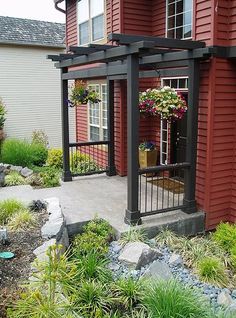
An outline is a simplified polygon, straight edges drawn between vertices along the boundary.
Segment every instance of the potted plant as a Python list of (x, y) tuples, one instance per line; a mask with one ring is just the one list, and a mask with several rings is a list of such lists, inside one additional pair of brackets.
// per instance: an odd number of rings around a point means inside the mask
[(139, 146), (139, 164), (140, 168), (144, 168), (154, 166), (157, 164), (158, 152), (154, 143), (149, 141), (144, 141), (146, 142), (142, 142)]
[(6, 122), (6, 112), (7, 114), (5, 107), (5, 106), (1, 98), (0, 99), (0, 139), (1, 141), (4, 137), (4, 131), (3, 131), (5, 120)]
[(85, 83), (83, 81), (79, 81), (72, 87), (70, 95), (70, 100), (69, 98), (68, 103), (69, 107), (72, 107), (77, 106), (83, 104), (87, 104), (89, 101), (93, 103), (97, 103), (101, 101), (99, 98), (99, 94), (93, 90), (90, 89), (86, 87)]
[(186, 102), (179, 92), (177, 92), (173, 89), (168, 86), (164, 86), (166, 87), (155, 89), (149, 89), (144, 92), (140, 93), (139, 100), (139, 105), (140, 113), (145, 115), (152, 116), (158, 116), (162, 119), (167, 119), (165, 120), (172, 121), (182, 119), (187, 110)]

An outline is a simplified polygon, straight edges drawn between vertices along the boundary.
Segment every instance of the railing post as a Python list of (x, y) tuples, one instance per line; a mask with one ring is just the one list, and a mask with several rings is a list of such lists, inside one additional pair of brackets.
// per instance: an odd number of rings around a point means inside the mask
[(107, 106), (108, 124), (107, 122), (108, 128), (108, 142), (109, 140), (108, 149), (108, 161), (107, 174), (108, 176), (112, 176), (116, 175), (115, 158), (115, 156), (114, 151), (115, 153), (114, 144), (114, 81), (108, 78), (107, 81)]
[(62, 68), (61, 73), (61, 109), (62, 129), (62, 139), (63, 159), (63, 165), (62, 180), (65, 182), (72, 181), (72, 177), (70, 169), (69, 142), (69, 127), (68, 100), (68, 80), (64, 80), (62, 77), (63, 74), (67, 72), (67, 68)]
[(139, 176), (138, 171), (139, 167), (138, 162), (139, 129), (139, 110), (138, 106), (139, 100), (139, 59), (138, 55), (128, 55), (127, 60), (127, 135), (127, 147), (128, 149), (127, 153), (128, 157), (128, 168), (127, 191), (127, 208), (125, 216), (125, 222), (129, 224), (141, 224), (141, 217), (138, 204), (139, 182)]
[(186, 207), (182, 210), (187, 213), (193, 213), (197, 211), (195, 196), (196, 182), (196, 170), (197, 148), (198, 126), (198, 106), (199, 94), (200, 72), (200, 61), (192, 58), (189, 62), (189, 76), (188, 99), (188, 106), (189, 104), (187, 115), (187, 137), (186, 158), (186, 162), (190, 162), (190, 168), (186, 170), (185, 177), (185, 193), (183, 202)]

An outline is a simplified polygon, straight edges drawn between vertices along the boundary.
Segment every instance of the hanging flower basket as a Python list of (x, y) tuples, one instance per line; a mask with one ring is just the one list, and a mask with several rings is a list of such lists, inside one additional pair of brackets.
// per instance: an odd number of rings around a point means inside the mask
[(84, 82), (80, 81), (81, 82), (78, 82), (72, 87), (69, 99), (68, 100), (68, 106), (71, 107), (77, 106), (83, 104), (87, 104), (88, 102), (97, 103), (101, 101), (99, 98), (99, 94), (93, 90), (87, 88)]
[(140, 93), (139, 101), (139, 105), (140, 113), (145, 115), (152, 116), (158, 116), (163, 119), (170, 121), (182, 119), (187, 110), (186, 102), (183, 98), (180, 93), (177, 92), (173, 89), (167, 86), (157, 89), (149, 89), (144, 92)]

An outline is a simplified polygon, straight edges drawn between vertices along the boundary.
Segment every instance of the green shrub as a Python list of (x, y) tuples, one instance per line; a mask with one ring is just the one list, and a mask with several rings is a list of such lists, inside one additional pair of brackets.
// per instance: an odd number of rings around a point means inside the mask
[(112, 273), (111, 272), (107, 267), (109, 260), (104, 258), (105, 259), (101, 259), (96, 253), (90, 253), (88, 254), (83, 256), (79, 258), (77, 263), (78, 265), (79, 275), (79, 279), (86, 280), (92, 279), (101, 281), (102, 282), (107, 282), (111, 281), (112, 277)]
[(99, 257), (103, 257), (107, 254), (108, 250), (107, 240), (93, 232), (85, 232), (82, 234), (80, 234), (75, 237), (73, 244), (73, 253), (78, 256), (83, 255), (87, 255), (91, 253), (96, 253)]
[(215, 241), (227, 252), (230, 252), (232, 248), (236, 245), (236, 225), (231, 224), (227, 223), (222, 223), (218, 225), (215, 232), (212, 236)]
[(11, 217), (19, 211), (24, 209), (26, 208), (24, 204), (20, 201), (15, 199), (5, 199), (7, 200), (0, 201), (0, 224), (3, 225), (7, 223)]
[(114, 234), (114, 231), (109, 223), (101, 218), (95, 217), (92, 221), (88, 222), (88, 224), (83, 227), (85, 228), (83, 228), (85, 232), (92, 232), (103, 238), (108, 241), (109, 241), (113, 238)]
[(118, 306), (118, 308), (123, 308), (126, 310), (131, 310), (133, 309), (141, 303), (144, 297), (145, 293), (145, 289), (143, 284), (141, 280), (135, 280), (131, 277), (127, 277), (129, 278), (120, 278), (119, 280), (115, 281), (112, 287), (112, 291), (114, 296), (114, 300), (115, 302)]
[(231, 263), (235, 271), (236, 269), (236, 244), (230, 251)]
[(226, 270), (224, 266), (219, 259), (211, 257), (206, 257), (208, 258), (204, 258), (200, 261), (199, 262), (197, 266), (199, 275), (202, 280), (208, 283), (211, 283), (220, 286), (227, 286), (228, 280), (228, 278), (226, 274)]
[(59, 169), (61, 169), (63, 165), (63, 154), (61, 149), (49, 149), (48, 153), (47, 164), (48, 166), (53, 167)]
[(83, 281), (80, 286), (76, 295), (76, 308), (78, 309), (78, 313), (84, 317), (88, 318), (92, 317), (96, 317), (101, 318), (110, 310), (111, 299), (109, 296), (108, 286), (99, 282), (95, 282), (93, 279), (88, 281)]
[(37, 143), (32, 143), (31, 145), (31, 149), (33, 157), (33, 165), (39, 166), (43, 166), (46, 162), (48, 154), (48, 150), (44, 145)]
[(35, 227), (37, 223), (37, 219), (36, 215), (32, 213), (27, 209), (24, 209), (20, 210), (11, 217), (8, 222), (8, 227), (13, 231), (27, 230), (27, 229)]
[(18, 172), (14, 171), (10, 172), (7, 176), (6, 174), (5, 181), (5, 185), (8, 186), (13, 186), (22, 185), (26, 184), (25, 178), (21, 176)]
[(43, 186), (47, 188), (50, 187), (55, 187), (60, 186), (60, 177), (58, 171), (54, 169), (50, 169), (43, 173), (40, 173), (40, 176), (42, 179)]
[(31, 146), (27, 141), (15, 139), (6, 139), (3, 143), (2, 148), (1, 159), (3, 163), (6, 163), (14, 165), (23, 166), (31, 166), (33, 163), (33, 154)]
[(209, 306), (206, 302), (205, 299), (194, 290), (187, 286), (185, 286), (174, 280), (168, 281), (159, 281), (150, 285), (144, 299), (143, 303), (146, 307), (151, 316), (157, 318), (206, 318), (211, 317), (209, 312), (210, 312)]

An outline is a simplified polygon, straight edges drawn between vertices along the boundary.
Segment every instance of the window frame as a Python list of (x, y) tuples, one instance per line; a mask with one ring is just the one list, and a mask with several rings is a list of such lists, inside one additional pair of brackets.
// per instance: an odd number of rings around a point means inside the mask
[[(91, 0), (87, 0), (88, 2), (89, 15), (89, 19), (80, 23), (79, 24), (78, 13), (78, 4), (80, 0), (77, 0), (76, 5), (76, 12), (77, 30), (77, 41), (78, 45), (82, 46), (86, 46), (91, 43), (99, 43), (101, 44), (106, 42), (106, 0), (103, 0), (104, 4), (104, 11), (96, 16), (92, 17), (91, 12)], [(103, 15), (103, 37), (96, 40), (93, 40), (93, 19), (101, 15)], [(79, 33), (80, 35), (80, 30), (79, 25), (88, 22), (89, 26), (89, 42), (81, 44), (80, 42), (80, 38)]]
[[(89, 101), (88, 106), (88, 140), (91, 141), (95, 141), (91, 139), (91, 127), (95, 127), (99, 128), (99, 141), (104, 141), (108, 140), (108, 121), (108, 117), (106, 117), (106, 125), (104, 125), (104, 119), (103, 114), (104, 109), (103, 107), (105, 103), (106, 107), (106, 113), (108, 114), (107, 95), (107, 84), (103, 83), (89, 83), (88, 86), (88, 88), (99, 87), (99, 96), (101, 100), (102, 101), (98, 103), (99, 105), (99, 125), (91, 124), (90, 121), (90, 108), (91, 104)], [(103, 98), (102, 87), (106, 87), (105, 97), (103, 101)], [(107, 132), (107, 137), (105, 140), (104, 137), (104, 130), (106, 130)]]
[[(170, 134), (170, 128), (171, 126), (169, 122), (165, 120), (161, 119), (160, 122), (160, 165), (165, 165), (169, 163), (169, 152)], [(164, 82), (164, 81), (169, 80), (177, 80), (177, 87), (175, 88), (171, 85), (167, 85), (173, 88), (177, 91), (182, 92), (188, 92), (188, 85), (189, 77), (187, 76), (180, 76), (178, 77), (165, 77), (161, 78), (161, 87), (166, 86)], [(185, 79), (185, 87), (183, 88), (179, 87), (179, 83), (181, 79)], [(163, 132), (166, 131), (167, 131), (166, 136), (167, 137), (166, 140), (163, 140)], [(163, 144), (166, 144), (166, 152), (163, 151)], [(163, 129), (163, 122), (166, 121), (166, 127), (167, 128)], [(167, 155), (164, 161), (163, 163), (163, 155)]]
[[(191, 37), (185, 37), (187, 38), (183, 37), (180, 39), (184, 40), (191, 40), (193, 37), (193, 12), (194, 0), (185, 0), (188, 1), (192, 1), (192, 10), (191, 27)], [(165, 25), (166, 23), (165, 30), (165, 37), (168, 37), (168, 32), (170, 29), (168, 29), (168, 17), (169, 19), (168, 12), (168, 0), (166, 0), (166, 21)], [(175, 32), (178, 27), (176, 27), (176, 20), (175, 22), (175, 26), (172, 28), (171, 29), (174, 29)], [(174, 2), (172, 3), (176, 3), (182, 0), (171, 0)], [(190, 25), (188, 24), (183, 24), (182, 27)], [(183, 10), (182, 13), (177, 14), (179, 15), (184, 13), (184, 11)], [(176, 37), (172, 37), (175, 39), (176, 39)], [(176, 17), (176, 14), (175, 15)]]

